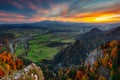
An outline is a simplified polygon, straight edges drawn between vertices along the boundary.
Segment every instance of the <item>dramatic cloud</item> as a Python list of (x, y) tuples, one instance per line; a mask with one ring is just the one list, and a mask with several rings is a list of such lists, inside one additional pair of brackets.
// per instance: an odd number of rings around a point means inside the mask
[(93, 22), (91, 23), (98, 22), (120, 22), (120, 0), (1, 0), (0, 3), (0, 23), (22, 23), (36, 22), (46, 20), (54, 20), (59, 21), (80, 22)]

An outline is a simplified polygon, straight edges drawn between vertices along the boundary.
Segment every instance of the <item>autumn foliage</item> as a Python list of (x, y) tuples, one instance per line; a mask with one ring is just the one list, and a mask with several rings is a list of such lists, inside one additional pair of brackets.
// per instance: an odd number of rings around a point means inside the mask
[[(108, 78), (109, 77), (110, 79), (111, 80), (119, 80), (120, 78), (120, 67), (118, 63), (119, 63), (119, 58), (118, 58), (120, 54), (120, 40), (113, 40), (113, 41), (105, 43), (104, 46), (103, 44), (101, 48), (102, 52), (101, 54), (104, 55), (100, 57), (95, 61), (94, 62), (94, 63), (92, 67), (89, 65), (85, 65), (87, 66), (82, 65), (82, 68), (79, 69), (75, 71), (74, 78), (70, 77), (69, 73), (68, 76), (68, 78), (64, 80), (108, 80)], [(107, 78), (107, 75), (106, 77), (103, 73), (97, 74), (100, 72), (98, 71), (101, 67), (110, 71), (108, 72), (109, 76)], [(71, 71), (68, 72), (71, 73)]]
[(7, 74), (9, 74), (15, 71), (16, 70), (18, 70), (22, 68), (23, 67), (23, 63), (22, 60), (18, 59), (15, 55), (13, 55), (10, 53), (6, 51), (2, 51), (4, 52), (0, 53), (0, 77), (2, 77), (6, 75)]
[(97, 61), (96, 62), (95, 60), (94, 65), (96, 68), (99, 66), (99, 62)]
[(102, 60), (102, 65), (105, 67), (107, 67), (109, 59), (109, 55), (108, 54), (106, 55), (105, 56)]
[(117, 46), (119, 41), (115, 40), (114, 40), (110, 42), (109, 41), (109, 45), (112, 49), (113, 48)]
[(0, 78), (4, 76), (5, 74), (5, 73), (1, 68), (0, 70)]
[(114, 47), (111, 52), (111, 55), (114, 59), (116, 57), (118, 52), (118, 48), (116, 47)]

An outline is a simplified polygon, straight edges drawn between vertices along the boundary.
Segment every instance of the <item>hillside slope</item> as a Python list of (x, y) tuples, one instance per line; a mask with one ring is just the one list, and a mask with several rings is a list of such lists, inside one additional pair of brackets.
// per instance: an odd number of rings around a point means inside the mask
[[(118, 40), (120, 39), (120, 35), (119, 30), (120, 32), (120, 27), (118, 27), (116, 28), (111, 31), (112, 30), (104, 32), (103, 32), (97, 29), (94, 29), (89, 32), (82, 35), (80, 35), (84, 37), (85, 38), (80, 38), (80, 40), (78, 40), (73, 44), (69, 46), (65, 49), (63, 50), (54, 57), (53, 61), (54, 65), (56, 65), (60, 63), (63, 65), (61, 66), (71, 66), (69, 65), (73, 64), (77, 65), (81, 63), (81, 61), (84, 61), (86, 57), (89, 53), (91, 51), (95, 49), (103, 43), (107, 42), (108, 41), (114, 40)], [(95, 30), (96, 34), (94, 35), (92, 35), (94, 32)], [(97, 32), (98, 30), (98, 34)]]
[(85, 64), (88, 68), (88, 66), (94, 68), (94, 71), (95, 69), (97, 75), (99, 76), (103, 76), (108, 80), (118, 80), (120, 77), (120, 76), (117, 75), (120, 75), (120, 70), (119, 72), (120, 66), (120, 59), (119, 61), (120, 55), (120, 40), (113, 40), (113, 41), (105, 43), (106, 44), (101, 45), (101, 48), (97, 49), (96, 49), (89, 54), (85, 61)]
[[(120, 40), (112, 40), (114, 41), (105, 42), (107, 43), (103, 44), (97, 48), (90, 52), (90, 54), (88, 54), (85, 60), (85, 62), (81, 62), (83, 63), (78, 65), (73, 65), (66, 67), (61, 67), (56, 71), (58, 75), (57, 76), (56, 78), (55, 76), (55, 80), (120, 80), (120, 58), (119, 60), (120, 56)], [(53, 79), (50, 76), (51, 80)]]

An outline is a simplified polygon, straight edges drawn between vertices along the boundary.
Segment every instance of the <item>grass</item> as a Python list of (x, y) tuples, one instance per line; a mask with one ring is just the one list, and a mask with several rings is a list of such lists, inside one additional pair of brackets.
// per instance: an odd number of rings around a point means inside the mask
[(23, 51), (25, 50), (17, 49), (15, 53), (17, 55), (19, 55), (25, 52)]
[(52, 36), (51, 34), (47, 35), (49, 34), (45, 35), (44, 35), (34, 38), (34, 39), (29, 41), (28, 43), (30, 44), (39, 43), (48, 42)]
[(76, 40), (72, 39), (64, 39), (66, 40), (62, 40), (61, 42), (66, 42), (64, 43), (73, 42)]
[(23, 47), (23, 43), (19, 43), (21, 44), (17, 44), (19, 45), (17, 49), (16, 50), (15, 54), (18, 55), (22, 54), (23, 53), (24, 53)]
[(27, 57), (30, 59), (32, 59), (33, 62), (37, 62), (42, 60), (43, 59), (51, 59), (54, 55), (58, 53), (59, 49), (58, 51), (58, 48), (52, 48), (40, 45), (34, 45), (30, 48), (33, 48), (31, 49), (30, 50)]
[[(54, 56), (55, 55), (59, 52), (60, 48), (59, 46), (57, 47), (50, 47), (46, 46), (47, 43), (54, 42), (61, 42), (61, 41), (62, 40), (62, 42), (72, 42), (75, 41), (70, 39), (64, 40), (61, 39), (62, 38), (57, 37), (53, 37), (55, 36), (51, 34), (44, 34), (46, 35), (39, 36), (27, 42), (30, 44), (29, 47), (28, 54), (26, 58), (27, 58), (33, 61), (33, 62), (37, 62), (42, 60), (43, 59), (52, 59)], [(16, 54), (19, 55), (20, 55), (20, 54), (25, 52), (23, 49), (23, 44), (19, 44), (19, 46), (16, 51)], [(63, 45), (63, 47), (66, 46), (68, 45)]]
[(53, 38), (49, 40), (52, 42), (58, 42), (62, 40), (59, 38), (53, 37)]

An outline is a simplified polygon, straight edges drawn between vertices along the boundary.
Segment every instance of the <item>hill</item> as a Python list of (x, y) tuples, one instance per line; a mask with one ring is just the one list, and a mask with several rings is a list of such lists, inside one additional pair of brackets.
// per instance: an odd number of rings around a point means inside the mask
[(119, 35), (120, 33), (120, 26), (108, 32), (109, 33), (106, 35), (111, 36), (114, 35), (112, 36), (116, 35)]
[(64, 66), (70, 66), (72, 64), (79, 65), (83, 59), (83, 61), (84, 61), (86, 57), (86, 54), (89, 52), (88, 49), (91, 49), (89, 45), (88, 47), (87, 44), (85, 42), (81, 41), (76, 41), (74, 44), (69, 46), (65, 49), (59, 53), (54, 57), (54, 62), (52, 63), (57, 64), (61, 63), (63, 67)]
[[(62, 65), (63, 66), (70, 66), (72, 64), (77, 65), (81, 63), (81, 59), (82, 60), (84, 61), (86, 57), (89, 53), (89, 52), (93, 50), (97, 47), (101, 45), (101, 44), (106, 42), (109, 41), (114, 40), (114, 39), (118, 40), (120, 39), (119, 35), (120, 37), (119, 29), (118, 31), (119, 27), (118, 27), (114, 29), (113, 29), (111, 33), (111, 30), (104, 32), (100, 30), (96, 29), (94, 29), (87, 33), (80, 35), (84, 37), (85, 38), (79, 38), (79, 40), (78, 40), (73, 44), (69, 46), (65, 49), (63, 50), (58, 54), (54, 57), (53, 62), (56, 66), (57, 64), (61, 63)], [(97, 34), (92, 35), (92, 33), (96, 32), (95, 33)], [(115, 34), (117, 33), (117, 35), (113, 35)], [(111, 35), (112, 33), (112, 37)]]
[[(77, 65), (69, 65), (66, 67), (60, 67), (60, 63), (59, 66), (58, 64), (59, 68), (52, 72), (51, 71), (51, 75), (52, 75), (54, 76), (52, 78), (51, 77), (50, 75), (48, 79), (52, 79), (54, 78), (56, 80), (119, 80), (120, 78), (120, 69), (119, 71), (120, 67), (120, 59), (119, 61), (120, 55), (120, 40), (114, 40), (112, 41), (106, 42), (105, 44), (101, 44), (100, 46), (93, 50), (86, 56), (85, 61), (83, 61)], [(77, 58), (82, 55), (78, 55), (76, 58)], [(55, 68), (58, 66), (54, 66)], [(71, 60), (71, 56), (70, 59), (68, 60)], [(48, 72), (47, 70), (46, 74)], [(76, 60), (75, 58), (73, 59)], [(75, 53), (74, 55), (76, 55)], [(62, 56), (61, 58), (63, 58)], [(59, 57), (58, 59), (60, 59)]]
[(84, 39), (89, 39), (99, 36), (103, 36), (104, 35), (104, 31), (101, 30), (97, 28), (93, 28), (93, 29), (88, 32), (87, 32), (83, 34), (77, 35), (77, 40)]
[(97, 28), (93, 28), (92, 30), (87, 33), (88, 34), (96, 34), (97, 33), (98, 34), (103, 33), (102, 30), (101, 30)]

